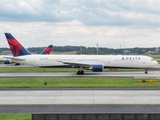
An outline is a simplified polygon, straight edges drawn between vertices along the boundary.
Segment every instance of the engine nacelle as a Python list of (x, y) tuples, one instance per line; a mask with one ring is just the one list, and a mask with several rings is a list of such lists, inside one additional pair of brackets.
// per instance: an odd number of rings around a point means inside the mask
[(7, 60), (4, 60), (4, 64), (11, 64), (11, 61)]
[(92, 68), (91, 68), (93, 72), (103, 72), (104, 66), (99, 64), (100, 65), (92, 65)]

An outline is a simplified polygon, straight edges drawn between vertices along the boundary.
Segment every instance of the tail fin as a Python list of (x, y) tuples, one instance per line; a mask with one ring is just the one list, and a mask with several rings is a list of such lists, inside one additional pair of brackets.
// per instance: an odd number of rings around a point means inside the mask
[(50, 53), (52, 49), (53, 45), (50, 45), (44, 49), (41, 53), (42, 54), (50, 54)]
[(9, 33), (5, 33), (6, 38), (10, 47), (10, 49), (12, 53), (12, 54), (14, 57), (19, 56), (27, 55), (31, 55), (31, 53), (21, 45), (18, 41), (19, 40), (17, 40)]

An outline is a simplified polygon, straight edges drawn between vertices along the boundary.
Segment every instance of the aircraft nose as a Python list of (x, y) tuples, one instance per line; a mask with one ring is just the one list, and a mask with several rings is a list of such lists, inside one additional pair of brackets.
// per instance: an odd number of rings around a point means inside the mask
[(158, 65), (158, 62), (156, 61), (154, 61), (154, 65)]

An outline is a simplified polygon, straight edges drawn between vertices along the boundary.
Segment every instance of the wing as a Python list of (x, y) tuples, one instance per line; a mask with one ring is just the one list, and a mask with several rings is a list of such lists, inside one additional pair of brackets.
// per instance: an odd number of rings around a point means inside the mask
[(67, 61), (61, 61), (62, 63), (67, 64), (73, 67), (79, 67), (90, 68), (94, 65), (102, 65), (103, 67), (103, 64), (101, 63), (87, 62), (81, 62)]

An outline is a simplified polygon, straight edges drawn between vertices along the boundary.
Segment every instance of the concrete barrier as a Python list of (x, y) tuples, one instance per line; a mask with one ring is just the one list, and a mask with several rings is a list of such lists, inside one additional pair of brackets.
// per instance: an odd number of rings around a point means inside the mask
[(91, 113), (85, 114), (87, 113), (81, 114), (73, 114), (75, 113), (71, 114), (72, 113), (68, 114), (60, 114), (56, 113), (58, 114), (32, 114), (32, 120), (160, 120), (160, 114), (141, 113), (137, 114), (131, 113), (132, 114), (119, 113), (115, 114), (117, 113), (104, 114), (106, 113), (100, 114), (102, 113)]

